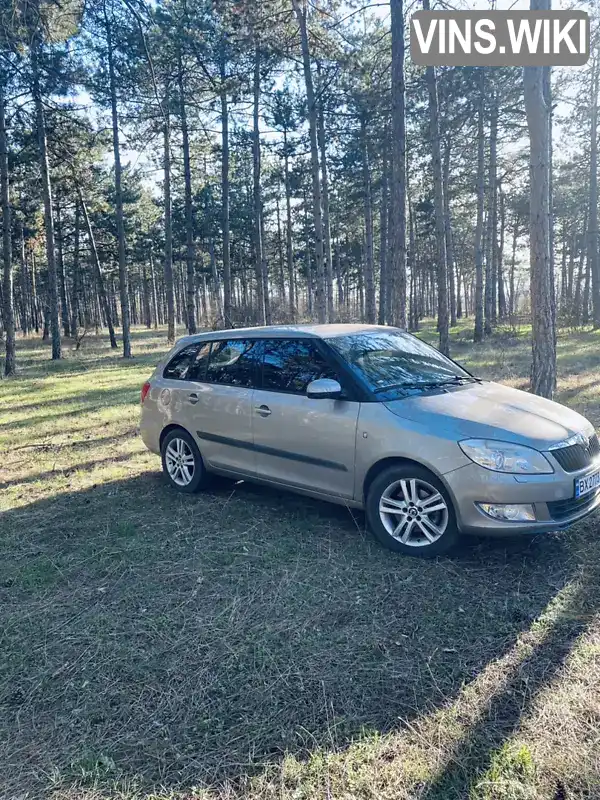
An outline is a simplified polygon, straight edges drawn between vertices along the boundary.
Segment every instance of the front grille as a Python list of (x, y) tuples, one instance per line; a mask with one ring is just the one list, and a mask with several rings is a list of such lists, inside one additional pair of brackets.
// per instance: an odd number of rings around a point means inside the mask
[(547, 504), (550, 515), (555, 521), (561, 521), (583, 512), (594, 504), (598, 498), (600, 490), (595, 491), (597, 492), (592, 492), (579, 498), (570, 498), (566, 500), (548, 502)]
[(552, 454), (563, 469), (567, 472), (575, 472), (590, 466), (600, 453), (600, 443), (596, 434), (589, 438), (587, 445), (576, 444), (562, 448), (551, 450)]

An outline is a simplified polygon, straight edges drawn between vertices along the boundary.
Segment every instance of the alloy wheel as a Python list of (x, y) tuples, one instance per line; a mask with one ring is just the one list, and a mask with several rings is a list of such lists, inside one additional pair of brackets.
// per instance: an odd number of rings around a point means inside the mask
[(179, 486), (186, 486), (190, 484), (194, 476), (196, 465), (194, 455), (189, 445), (184, 439), (178, 438), (173, 438), (166, 447), (165, 454), (165, 461), (168, 473), (173, 482)]
[(393, 482), (382, 493), (379, 504), (380, 519), (386, 530), (393, 538), (405, 545), (415, 547), (425, 547), (439, 540), (447, 528), (449, 517), (448, 507), (444, 498), (437, 488), (419, 478), (408, 478)]

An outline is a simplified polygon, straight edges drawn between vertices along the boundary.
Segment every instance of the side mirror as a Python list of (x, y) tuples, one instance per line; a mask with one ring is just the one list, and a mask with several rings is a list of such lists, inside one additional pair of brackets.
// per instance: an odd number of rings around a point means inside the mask
[(307, 388), (307, 396), (312, 399), (333, 399), (338, 398), (341, 394), (342, 388), (338, 381), (325, 378), (312, 381)]

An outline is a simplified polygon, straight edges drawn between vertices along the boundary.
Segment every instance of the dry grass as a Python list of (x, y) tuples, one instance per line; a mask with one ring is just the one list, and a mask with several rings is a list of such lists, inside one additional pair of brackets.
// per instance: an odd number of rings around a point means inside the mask
[[(404, 798), (498, 800), (600, 797), (600, 627), (598, 623), (600, 545), (596, 518), (563, 533), (523, 543), (468, 542), (456, 556), (427, 564), (382, 551), (365, 532), (363, 517), (335, 507), (242, 484), (220, 482), (204, 495), (184, 498), (164, 486), (156, 457), (146, 453), (136, 433), (139, 388), (165, 344), (151, 333), (135, 334), (136, 359), (127, 364), (93, 340), (61, 364), (50, 364), (46, 347), (30, 340), (20, 345), (20, 377), (0, 383), (0, 797), (66, 800), (204, 798), (260, 800), (400, 800)], [(600, 425), (598, 334), (562, 334), (559, 343), (560, 397)], [(527, 331), (499, 334), (493, 343), (473, 349), (461, 328), (454, 332), (456, 357), (477, 371), (520, 386), (528, 367)]]

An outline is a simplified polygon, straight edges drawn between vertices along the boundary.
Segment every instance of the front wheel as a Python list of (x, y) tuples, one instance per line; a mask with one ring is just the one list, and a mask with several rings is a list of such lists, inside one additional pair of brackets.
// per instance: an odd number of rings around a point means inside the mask
[(441, 482), (430, 471), (417, 466), (399, 465), (387, 468), (375, 477), (368, 491), (366, 505), (366, 514), (370, 529), (379, 542), (389, 549), (419, 557), (433, 557), (447, 552), (456, 544), (459, 535), (451, 501)]
[(193, 493), (204, 487), (207, 481), (207, 474), (198, 447), (193, 439), (187, 431), (178, 428), (170, 431), (165, 437), (161, 446), (161, 454), (163, 470), (170, 484), (180, 492)]

